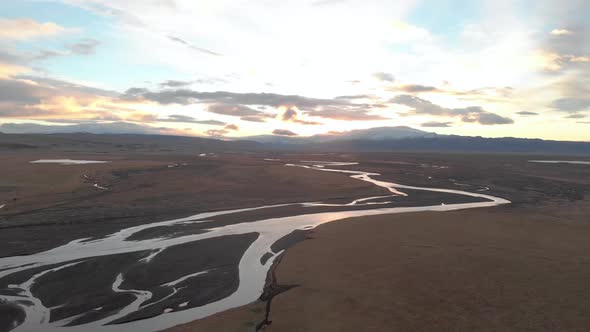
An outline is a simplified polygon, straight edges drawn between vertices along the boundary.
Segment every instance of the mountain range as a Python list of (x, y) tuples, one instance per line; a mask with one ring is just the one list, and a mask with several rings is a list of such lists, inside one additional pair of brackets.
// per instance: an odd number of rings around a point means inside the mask
[[(45, 149), (106, 150), (177, 151), (193, 152), (206, 151), (263, 151), (332, 152), (382, 152), (386, 151), (415, 152), (459, 152), (482, 153), (513, 153), (590, 155), (590, 142), (576, 142), (506, 137), (502, 138), (492, 138), (437, 134), (403, 126), (393, 127), (381, 127), (317, 135), (308, 137), (292, 136), (268, 135), (223, 139), (164, 135), (156, 128), (150, 129), (137, 125), (125, 123), (112, 123), (102, 127), (95, 125), (46, 126), (31, 124), (5, 124), (0, 126), (0, 150), (25, 149), (36, 148)], [(23, 130), (32, 130), (32, 134), (22, 134)]]
[(346, 152), (412, 151), (437, 152), (471, 152), (494, 153), (506, 152), (513, 153), (562, 154), (583, 155), (590, 154), (590, 142), (553, 141), (549, 140), (516, 138), (512, 137), (492, 138), (451, 135), (442, 135), (403, 126), (395, 127), (381, 127), (318, 135), (307, 137), (267, 135), (240, 138), (262, 143), (268, 148), (291, 150), (323, 151)]

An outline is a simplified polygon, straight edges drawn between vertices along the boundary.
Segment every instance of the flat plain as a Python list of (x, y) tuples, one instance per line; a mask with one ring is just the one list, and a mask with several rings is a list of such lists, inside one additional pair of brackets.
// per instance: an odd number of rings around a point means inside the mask
[[(339, 172), (321, 172), (321, 168), (287, 167), (286, 163), (308, 165), (321, 162), (359, 163), (324, 167), (372, 173), (374, 179), (419, 187), (437, 188), (489, 194), (512, 201), (500, 206), (452, 211), (385, 214), (344, 219), (309, 229), (296, 230), (272, 246), (275, 257), (260, 300), (175, 327), (170, 331), (251, 331), (262, 328), (272, 331), (345, 331), (397, 329), (407, 331), (494, 331), (501, 330), (584, 331), (590, 327), (587, 315), (590, 271), (588, 258), (590, 169), (587, 165), (532, 163), (528, 160), (552, 160), (554, 156), (521, 156), (507, 154), (367, 153), (363, 154), (208, 151), (117, 151), (107, 149), (89, 152), (59, 149), (41, 152), (29, 149), (7, 151), (0, 156), (0, 206), (0, 251), (5, 259), (25, 258), (78, 240), (91, 241), (105, 239), (120, 231), (201, 213), (275, 205), (282, 206), (220, 215), (204, 223), (177, 224), (142, 228), (127, 238), (128, 245), (203, 235), (215, 229), (312, 213), (377, 209), (384, 207), (414, 207), (479, 202), (478, 198), (412, 189), (401, 189), (407, 196), (396, 195), (390, 203), (378, 197), (391, 195), (388, 190)], [(74, 327), (101, 320), (134, 302), (130, 294), (113, 296), (118, 273), (125, 276), (121, 289), (151, 289), (147, 307), (113, 321), (122, 326), (130, 322), (195, 308), (223, 299), (237, 289), (240, 282), (238, 266), (246, 249), (257, 239), (254, 233), (241, 233), (169, 246), (159, 251), (139, 250), (81, 261), (73, 260), (75, 268), (45, 275), (31, 291), (51, 307), (51, 322), (69, 320)], [(0, 331), (25, 319), (17, 307), (6, 303), (1, 306)], [(13, 286), (40, 272), (32, 268), (0, 280), (5, 294), (11, 295)], [(68, 165), (29, 162), (41, 159), (101, 160), (108, 163)], [(95, 271), (87, 286), (72, 287), (72, 276), (83, 276)], [(166, 293), (170, 282), (186, 282), (183, 292)], [(350, 206), (349, 202), (372, 196), (376, 205)], [(313, 208), (295, 204), (304, 202), (323, 202)], [(149, 265), (140, 263), (156, 257)], [(559, 159), (576, 160), (571, 156)]]

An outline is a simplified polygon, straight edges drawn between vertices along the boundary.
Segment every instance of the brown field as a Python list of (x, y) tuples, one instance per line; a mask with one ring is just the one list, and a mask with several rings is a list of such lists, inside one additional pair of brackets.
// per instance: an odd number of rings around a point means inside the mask
[[(192, 215), (200, 212), (285, 203), (319, 201), (349, 201), (356, 198), (385, 194), (385, 190), (340, 174), (284, 166), (285, 163), (307, 160), (359, 161), (360, 165), (351, 168), (381, 173), (380, 179), (411, 185), (484, 192), (511, 200), (513, 204), (490, 208), (436, 213), (426, 212), (354, 218), (326, 224), (306, 233), (308, 239), (287, 250), (269, 276), (266, 297), (255, 303), (174, 328), (169, 331), (255, 331), (257, 326), (274, 331), (590, 331), (588, 311), (590, 307), (590, 243), (590, 167), (585, 165), (533, 164), (528, 159), (556, 159), (555, 157), (506, 155), (373, 153), (369, 154), (311, 154), (212, 152), (202, 158), (199, 151), (145, 151), (147, 147), (139, 151), (132, 150), (88, 153), (60, 150), (53, 153), (32, 149), (2, 153), (0, 157), (0, 204), (7, 204), (0, 212), (0, 256), (22, 255), (46, 250), (75, 239), (102, 236), (125, 227)], [(109, 160), (107, 164), (74, 165), (30, 164), (32, 160), (54, 158)], [(409, 191), (409, 198), (399, 198), (402, 204), (438, 204), (443, 197)], [(241, 214), (243, 220), (266, 218), (274, 212), (269, 210)], [(230, 252), (248, 241), (236, 240), (223, 248)], [(237, 222), (229, 216), (216, 221), (221, 224)], [(270, 324), (264, 326), (268, 298)], [(301, 213), (294, 207), (281, 213)], [(177, 258), (190, 258), (191, 252), (185, 252)], [(109, 190), (92, 187), (95, 182)], [(288, 244), (296, 243), (301, 238), (293, 238)], [(264, 158), (281, 158), (266, 162)]]
[[(449, 178), (466, 183), (490, 186), (492, 194), (511, 199), (513, 204), (498, 207), (437, 213), (426, 212), (354, 218), (323, 225), (308, 233), (308, 240), (291, 247), (275, 267), (275, 281), (269, 288), (288, 290), (273, 297), (270, 308), (268, 331), (589, 331), (590, 285), (589, 239), (590, 235), (590, 169), (586, 167), (526, 163), (526, 157), (491, 155), (487, 156), (435, 155), (428, 156), (370, 155), (362, 165), (383, 173), (386, 179), (418, 185), (436, 182), (435, 186), (452, 188)], [(203, 331), (254, 331), (265, 316), (264, 303), (257, 303), (168, 330), (172, 332)], [(411, 164), (390, 164), (393, 159)], [(434, 163), (449, 168), (433, 168)]]

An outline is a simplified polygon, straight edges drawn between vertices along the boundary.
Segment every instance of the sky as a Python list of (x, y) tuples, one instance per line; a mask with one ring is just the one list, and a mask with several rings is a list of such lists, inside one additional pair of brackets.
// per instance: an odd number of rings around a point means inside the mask
[(0, 2), (0, 129), (19, 128), (26, 130), (76, 125), (107, 130), (114, 127), (139, 132), (218, 137), (237, 137), (259, 135), (305, 136), (384, 126), (408, 126), (435, 133), (491, 137), (514, 137), (590, 141), (590, 4), (588, 0), (397, 0), (78, 0), (9, 0)]

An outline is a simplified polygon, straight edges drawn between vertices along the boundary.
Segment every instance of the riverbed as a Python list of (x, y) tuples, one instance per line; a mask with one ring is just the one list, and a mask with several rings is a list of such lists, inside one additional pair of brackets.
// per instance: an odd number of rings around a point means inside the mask
[[(375, 179), (379, 174), (356, 170), (362, 166), (354, 162), (309, 161), (285, 165), (285, 167), (302, 167), (316, 171), (342, 173), (354, 178), (388, 190), (391, 195), (362, 197), (346, 202), (305, 202), (202, 213), (188, 217), (125, 228), (106, 237), (79, 239), (47, 251), (27, 256), (8, 257), (0, 259), (0, 298), (15, 304), (25, 312), (26, 318), (14, 331), (156, 331), (250, 303), (258, 299), (263, 290), (269, 268), (288, 246), (290, 237), (295, 231), (312, 228), (324, 223), (350, 217), (422, 211), (446, 211), (509, 204), (508, 200), (477, 192), (410, 186)], [(174, 250), (195, 250), (195, 258), (169, 265), (178, 255), (174, 255)], [(82, 304), (80, 291), (72, 283), (85, 284), (96, 289)], [(423, 194), (435, 195), (424, 201), (427, 205), (420, 205), (420, 198), (409, 204), (407, 200)], [(88, 272), (97, 271), (88, 281)], [(64, 290), (61, 295), (55, 293), (60, 289)], [(202, 261), (198, 261), (201, 256), (208, 256)]]

